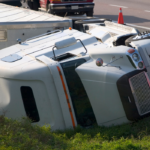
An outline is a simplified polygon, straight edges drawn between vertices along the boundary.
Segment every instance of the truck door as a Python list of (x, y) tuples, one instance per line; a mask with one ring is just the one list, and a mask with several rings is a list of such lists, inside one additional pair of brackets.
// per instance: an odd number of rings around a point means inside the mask
[(83, 85), (78, 75), (75, 70), (77, 67), (86, 62), (86, 60), (84, 59), (77, 59), (79, 60), (75, 60), (67, 62), (61, 63), (61, 65), (65, 78), (71, 99), (71, 100), (75, 114), (77, 122), (77, 124), (78, 124), (84, 127), (90, 126), (97, 123), (96, 122), (96, 121), (92, 106), (91, 105), (91, 104), (88, 97)]
[(45, 56), (41, 56), (37, 57), (37, 59), (46, 64), (50, 70), (51, 75), (52, 74), (54, 82), (57, 92), (59, 98), (59, 102), (60, 104), (64, 122), (65, 122), (65, 127), (68, 128), (73, 127), (74, 129), (77, 124), (83, 127), (87, 127), (96, 124), (96, 121), (94, 112), (86, 92), (82, 83), (78, 75), (75, 70), (76, 68), (86, 62), (86, 60), (85, 59), (81, 59), (60, 63), (52, 60)]

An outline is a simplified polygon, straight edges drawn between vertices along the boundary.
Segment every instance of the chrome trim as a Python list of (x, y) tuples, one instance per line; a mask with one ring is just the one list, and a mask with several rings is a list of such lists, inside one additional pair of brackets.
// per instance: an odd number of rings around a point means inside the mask
[(67, 2), (65, 3), (70, 2), (82, 2), (80, 1), (85, 2), (87, 1), (85, 0), (73, 0), (75, 1), (71, 0), (60, 0), (63, 2)]
[(31, 38), (26, 39), (23, 43), (27, 43), (26, 42), (40, 37), (50, 34), (57, 32), (55, 33), (62, 32), (62, 30), (55, 30), (50, 32), (49, 32), (36, 36), (35, 36)]
[[(61, 10), (61, 9), (67, 9), (65, 6), (55, 7), (55, 9), (60, 9)], [(69, 9), (69, 8), (68, 9)]]
[(53, 21), (37, 21), (21, 22), (1, 22), (0, 25), (0, 30), (3, 29), (3, 30), (6, 29), (20, 29), (25, 28), (23, 29), (27, 28), (26, 29), (30, 28), (28, 29), (33, 28), (39, 28), (50, 27), (48, 28), (53, 27), (67, 27), (65, 26), (70, 27), (72, 27), (72, 21), (69, 19), (65, 19), (67, 20)]
[(95, 6), (91, 5), (85, 5), (84, 8), (93, 8)]
[[(132, 61), (138, 70), (144, 69), (145, 67), (144, 62), (143, 64), (143, 68), (139, 68), (138, 65), (139, 62), (143, 62), (143, 61), (141, 57), (139, 52), (135, 49), (134, 48), (135, 51), (135, 52), (131, 54), (127, 51), (126, 50), (126, 55), (130, 57)], [(133, 54), (136, 54), (134, 53), (138, 54), (139, 58), (138, 62), (137, 60), (136, 62), (132, 57)], [(133, 49), (133, 48), (129, 48), (132, 49)]]
[(150, 112), (150, 92), (149, 83), (146, 82), (150, 82), (146, 72), (144, 71), (140, 73), (133, 76), (134, 77), (129, 78), (129, 82), (131, 89), (135, 102), (138, 111), (140, 116), (144, 115)]
[(150, 80), (148, 74), (145, 72), (144, 72), (149, 86), (150, 88)]
[(73, 5), (94, 5), (94, 3), (89, 3), (91, 2), (87, 3), (69, 3), (57, 4), (50, 4), (50, 6), (60, 6)]
[[(94, 8), (94, 6), (93, 5), (86, 5), (84, 7), (83, 6), (78, 6), (78, 8), (77, 9), (72, 9), (72, 10), (88, 9), (88, 8)], [(57, 6), (57, 7), (54, 7), (52, 6), (52, 8), (51, 9), (55, 9), (56, 10), (56, 9), (60, 9), (61, 10), (61, 9), (69, 9), (70, 10), (71, 7), (67, 7), (64, 5), (64, 6)], [(77, 6), (77, 5), (73, 5), (73, 6)], [(71, 5), (72, 6), (72, 5)]]

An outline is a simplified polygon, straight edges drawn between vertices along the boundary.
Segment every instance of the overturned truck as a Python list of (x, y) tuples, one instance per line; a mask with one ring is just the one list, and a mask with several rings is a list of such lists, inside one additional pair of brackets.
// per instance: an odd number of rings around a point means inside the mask
[(93, 126), (95, 124), (107, 126), (115, 125), (137, 120), (149, 115), (150, 113), (150, 99), (149, 94), (150, 78), (149, 65), (150, 67), (149, 57), (150, 49), (149, 51), (150, 44), (149, 33), (142, 35), (138, 35), (138, 31), (136, 29), (123, 25), (119, 25), (113, 22), (105, 21), (104, 23), (94, 24), (83, 24), (84, 33), (71, 28), (63, 30), (57, 30), (50, 33), (37, 36), (25, 41), (1, 50), (0, 53), (0, 96), (0, 112), (8, 117), (16, 119), (26, 115), (31, 119), (33, 124), (40, 124), (38, 125), (50, 124), (52, 130), (70, 128), (74, 128), (78, 125), (85, 127)]

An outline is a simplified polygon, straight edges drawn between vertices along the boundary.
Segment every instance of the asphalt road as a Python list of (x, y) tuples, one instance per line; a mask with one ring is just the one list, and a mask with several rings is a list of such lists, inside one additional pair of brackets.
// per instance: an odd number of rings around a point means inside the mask
[[(94, 16), (102, 18), (108, 18), (114, 20), (118, 20), (119, 8), (121, 7), (123, 12), (124, 20), (125, 23), (131, 24), (139, 26), (147, 27), (150, 28), (150, 0), (94, 0), (95, 3)], [(15, 2), (13, 2), (13, 5), (19, 5), (21, 4), (17, 1)], [(146, 30), (141, 30), (144, 31), (149, 29), (144, 29)], [(12, 4), (12, 3), (10, 4), (11, 6)]]
[(125, 23), (133, 24), (135, 25), (149, 27), (150, 29), (150, 0), (94, 0), (95, 3), (94, 16), (102, 18), (109, 18), (113, 20), (118, 20), (119, 8), (121, 7), (123, 12), (124, 20)]

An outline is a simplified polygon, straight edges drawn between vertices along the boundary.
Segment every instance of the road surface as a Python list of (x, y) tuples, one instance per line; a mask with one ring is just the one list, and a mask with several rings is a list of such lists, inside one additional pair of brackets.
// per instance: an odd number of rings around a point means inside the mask
[[(124, 21), (126, 23), (133, 24), (138, 26), (142, 26), (150, 28), (150, 0), (94, 0), (95, 3), (94, 16), (102, 18), (108, 18), (114, 20), (118, 20), (119, 8), (121, 7), (123, 11)], [(18, 2), (13, 2), (14, 5), (18, 5)]]
[(94, 16), (104, 18), (109, 18), (114, 20), (118, 20), (119, 8), (121, 7), (123, 12), (124, 20), (125, 23), (134, 24), (139, 26), (143, 26), (148, 27), (150, 28), (150, 0), (94, 0), (95, 3)]

